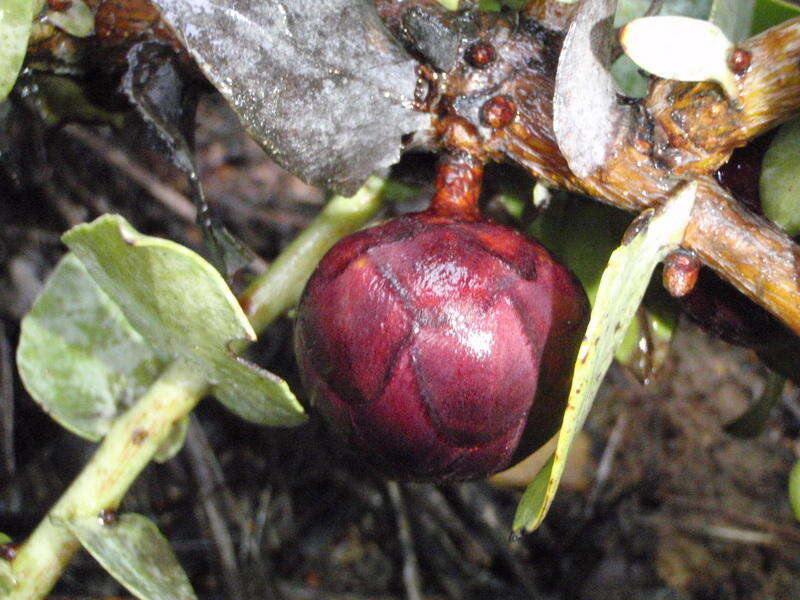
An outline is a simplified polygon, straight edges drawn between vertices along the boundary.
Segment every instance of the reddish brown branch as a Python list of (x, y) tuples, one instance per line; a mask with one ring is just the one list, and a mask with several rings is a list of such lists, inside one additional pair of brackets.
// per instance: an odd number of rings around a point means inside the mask
[(800, 17), (767, 31), (741, 44), (738, 54), (746, 57), (745, 67), (739, 77), (740, 93), (736, 103), (727, 102), (717, 85), (710, 83), (691, 84), (662, 80), (656, 81), (645, 105), (654, 123), (654, 156), (677, 175), (687, 176), (709, 174), (726, 162), (734, 149), (781, 123), (797, 115), (800, 104)]
[(577, 178), (570, 172), (557, 147), (552, 130), (552, 86), (542, 82), (542, 74), (532, 69), (519, 77), (512, 88), (522, 116), (501, 135), (488, 140), (495, 153), (502, 153), (526, 167), (532, 174), (562, 186), (581, 191), (625, 210), (642, 210), (666, 201), (683, 179), (701, 177), (701, 185), (693, 220), (686, 236), (686, 243), (700, 258), (757, 303), (765, 307), (800, 336), (800, 249), (786, 234), (764, 219), (751, 213), (708, 176), (728, 159), (733, 149), (800, 112), (800, 18), (773, 29), (741, 45), (750, 55), (750, 67), (741, 77), (740, 109), (727, 101), (713, 84), (688, 84), (658, 81), (649, 97), (621, 131), (603, 166), (585, 178)]
[(773, 224), (749, 211), (711, 178), (701, 178), (694, 212), (685, 237), (685, 245), (694, 250), (704, 263), (712, 267), (741, 291), (779, 317), (796, 333), (800, 336), (800, 248)]

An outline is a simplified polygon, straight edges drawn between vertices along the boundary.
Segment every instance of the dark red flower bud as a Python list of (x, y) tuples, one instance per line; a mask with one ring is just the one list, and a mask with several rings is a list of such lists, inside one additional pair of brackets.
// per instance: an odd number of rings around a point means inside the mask
[(481, 478), (508, 466), (546, 441), (560, 426), (577, 349), (586, 325), (589, 304), (577, 280), (538, 243), (507, 227), (487, 221), (465, 221), (424, 213), (406, 216), (344, 238), (324, 257), (308, 284), (300, 303), (296, 332), (297, 354), (304, 381), (317, 407), (336, 433), (345, 438), (364, 460), (388, 477), (421, 480)]

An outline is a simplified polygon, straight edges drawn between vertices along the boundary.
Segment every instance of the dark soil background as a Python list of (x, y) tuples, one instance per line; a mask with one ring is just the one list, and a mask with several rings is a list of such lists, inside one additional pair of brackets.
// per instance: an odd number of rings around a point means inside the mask
[[(122, 506), (154, 517), (168, 536), (201, 599), (360, 600), (417, 599), (783, 599), (800, 598), (800, 528), (790, 512), (786, 488), (788, 473), (799, 451), (800, 405), (798, 389), (788, 385), (766, 431), (751, 441), (740, 440), (723, 433), (724, 424), (741, 414), (765, 386), (767, 371), (750, 352), (725, 345), (684, 322), (676, 337), (671, 358), (655, 381), (643, 387), (622, 367), (611, 370), (572, 459), (567, 478), (542, 529), (515, 541), (508, 534), (521, 489), (482, 482), (442, 486), (387, 483), (359, 470), (329, 442), (317, 419), (296, 430), (276, 430), (246, 425), (211, 402), (203, 402), (194, 414), (186, 448), (169, 463), (147, 467)], [(194, 222), (185, 179), (132, 128), (119, 131), (85, 125), (48, 129), (24, 110), (15, 108), (0, 139), (0, 531), (22, 541), (89, 457), (94, 447), (52, 423), (22, 389), (13, 360), (21, 320), (64, 248), (58, 238), (69, 227), (107, 212), (121, 213), (142, 232), (166, 237), (200, 250), (202, 237)], [(246, 135), (222, 101), (210, 94), (202, 102), (196, 141), (203, 182), (214, 214), (259, 255), (252, 272), (262, 270), (324, 204), (324, 196), (272, 164)], [(78, 555), (59, 583), (52, 598), (104, 598), (126, 594), (86, 553)], [(254, 349), (253, 358), (284, 377), (299, 391), (291, 347), (291, 320), (277, 321)], [(434, 158), (408, 155), (396, 172), (419, 190), (418, 199), (387, 207), (387, 213), (412, 209), (430, 195)], [(520, 176), (506, 169), (496, 169), (493, 177)], [(247, 272), (235, 284), (246, 284)]]

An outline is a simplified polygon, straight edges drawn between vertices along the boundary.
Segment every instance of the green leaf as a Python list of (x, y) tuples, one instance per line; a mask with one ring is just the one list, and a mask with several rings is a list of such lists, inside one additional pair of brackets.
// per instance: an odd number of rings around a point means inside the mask
[(774, 407), (780, 399), (786, 383), (786, 378), (776, 373), (770, 373), (764, 390), (758, 400), (744, 413), (739, 417), (725, 426), (723, 430), (734, 436), (745, 439), (754, 438), (763, 432)]
[[(13, 571), (10, 563), (2, 558), (0, 558), (0, 595), (10, 594), (15, 584), (15, 579), (13, 575)], [(8, 543), (12, 541), (10, 537), (0, 531), (0, 545)]]
[(792, 2), (785, 0), (756, 0), (751, 33), (754, 35), (790, 19), (800, 15), (800, 6)]
[(16, 580), (13, 574), (12, 568), (10, 563), (1, 558), (0, 559), (0, 598), (10, 594), (13, 590), (16, 584)]
[(633, 237), (614, 251), (604, 272), (597, 293), (589, 324), (579, 351), (567, 406), (546, 486), (540, 486), (525, 495), (517, 510), (514, 525), (514, 531), (531, 531), (540, 525), (551, 504), (564, 469), (568, 452), (583, 424), (599, 387), (613, 358), (614, 352), (621, 342), (627, 325), (635, 313), (644, 295), (655, 267), (671, 251), (678, 247), (683, 237), (694, 204), (696, 182), (686, 186), (656, 212), (641, 216), (632, 225)]
[(6, 98), (13, 86), (25, 57), (33, 14), (34, 3), (30, 0), (0, 0), (0, 102)]
[(760, 180), (760, 193), (764, 214), (781, 227), (791, 236), (800, 235), (800, 118), (781, 127), (764, 156)]
[(298, 425), (306, 419), (303, 410), (286, 383), (275, 376), (253, 368), (234, 357), (230, 345), (242, 340), (254, 341), (255, 333), (234, 296), (214, 267), (190, 250), (171, 241), (142, 235), (136, 231), (120, 216), (106, 215), (91, 223), (77, 226), (64, 235), (64, 241), (81, 261), (94, 280), (122, 310), (130, 323), (160, 354), (173, 359), (183, 359), (206, 375), (216, 396), (228, 408), (241, 417), (259, 424), (282, 426)]
[(143, 516), (131, 513), (119, 516), (117, 523), (106, 525), (97, 517), (85, 517), (66, 521), (67, 525), (86, 549), (110, 574), (133, 594), (142, 600), (196, 600), (196, 595), (168, 543), (155, 524)]
[(749, 37), (753, 21), (753, 13), (755, 0), (714, 0), (712, 4), (709, 20), (718, 26), (732, 42), (737, 43)]
[[(16, 583), (10, 563), (2, 558), (0, 558), (0, 597), (11, 593)], [(0, 545), (9, 543), (13, 540), (8, 536), (0, 531)]]
[(81, 38), (90, 36), (94, 31), (94, 14), (87, 4), (81, 0), (71, 0), (70, 7), (63, 11), (48, 10), (45, 16), (49, 22), (66, 32), (72, 36)]
[(602, 274), (611, 254), (618, 244), (632, 218), (627, 213), (609, 206), (574, 195), (561, 192), (554, 192), (552, 202), (545, 212), (536, 219), (528, 229), (529, 233), (540, 241), (574, 272), (584, 288), (591, 303), (593, 303)]
[[(549, 207), (528, 229), (529, 233), (538, 239), (575, 273), (593, 304), (602, 274), (611, 254), (616, 247), (631, 219), (628, 214), (615, 208), (562, 192), (556, 192)], [(615, 358), (642, 381), (647, 381), (657, 370), (667, 357), (674, 328), (677, 322), (678, 306), (665, 294), (658, 278), (658, 282), (650, 286), (644, 305), (629, 325), (623, 342), (617, 350)]]
[(68, 254), (60, 261), (28, 315), (22, 320), (17, 362), (22, 381), (30, 394), (55, 421), (76, 434), (96, 442), (104, 436), (117, 413), (146, 391), (164, 365), (138, 332), (134, 330), (120, 309), (97, 285), (74, 255)]
[(800, 460), (795, 462), (789, 476), (789, 495), (790, 505), (796, 519), (800, 521)]
[(643, 383), (648, 383), (652, 377), (663, 365), (669, 355), (674, 325), (663, 321), (642, 304), (629, 325), (622, 341), (615, 351), (615, 359), (635, 375), (638, 380)]
[(182, 448), (185, 442), (190, 418), (186, 415), (173, 425), (168, 437), (156, 452), (153, 459), (155, 462), (162, 463), (166, 462), (175, 456)]
[(517, 509), (512, 528), (514, 532), (519, 532), (525, 528), (530, 523), (535, 522), (539, 514), (546, 510), (544, 504), (546, 497), (546, 491), (552, 472), (554, 464), (555, 454), (552, 454), (541, 468), (524, 492)]

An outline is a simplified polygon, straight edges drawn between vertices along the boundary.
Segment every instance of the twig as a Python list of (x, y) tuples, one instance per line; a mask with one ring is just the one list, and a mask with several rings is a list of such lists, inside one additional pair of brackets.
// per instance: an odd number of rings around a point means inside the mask
[(782, 397), (784, 406), (791, 412), (797, 422), (800, 423), (800, 401), (800, 387), (794, 386), (793, 385), (788, 388), (791, 389), (791, 393), (784, 393)]
[(115, 167), (143, 188), (152, 196), (180, 218), (194, 226), (196, 210), (191, 201), (178, 191), (160, 181), (143, 167), (130, 158), (128, 154), (122, 150), (114, 147), (103, 139), (82, 126), (74, 125), (68, 125), (63, 128), (64, 133), (88, 147), (109, 164)]
[(203, 514), (199, 515), (201, 521), (206, 523), (213, 539), (220, 561), (226, 596), (234, 600), (244, 600), (245, 596), (243, 581), (237, 560), (233, 541), (218, 503), (219, 486), (224, 484), (217, 472), (216, 459), (204, 432), (194, 419), (190, 417), (189, 429), (187, 433), (186, 447), (193, 475), (198, 485)]
[[(244, 514), (240, 525), (242, 529), (242, 538), (239, 559), (248, 575), (245, 582), (247, 596), (253, 598), (267, 598), (279, 600), (284, 596), (278, 591), (274, 577), (274, 567), (269, 557), (269, 550), (265, 551), (262, 545), (264, 541), (265, 533), (271, 534), (275, 538), (274, 526), (270, 519), (270, 505), (273, 499), (272, 488), (268, 487), (260, 490), (253, 504), (258, 504), (248, 511), (252, 516), (244, 523)], [(275, 540), (270, 540), (268, 544), (275, 544)]]
[(684, 531), (691, 534), (742, 544), (775, 547), (780, 545), (780, 541), (776, 535), (759, 530), (745, 529), (728, 525), (717, 525), (699, 522), (689, 518), (670, 518), (647, 516), (638, 516), (637, 521), (659, 527), (667, 527)]
[(639, 113), (629, 110), (616, 140), (612, 140), (604, 164), (582, 179), (572, 174), (557, 146), (552, 129), (552, 75), (545, 73), (520, 73), (514, 89), (523, 116), (487, 143), (489, 152), (505, 154), (537, 176), (561, 186), (596, 197), (625, 210), (640, 211), (664, 203), (687, 178), (698, 178), (700, 185), (691, 224), (686, 232), (685, 245), (746, 295), (769, 310), (800, 336), (800, 247), (767, 220), (749, 212), (708, 175), (729, 159), (732, 150), (800, 112), (800, 18), (787, 22), (741, 45), (742, 50), (751, 53), (753, 63), (740, 78), (739, 110), (709, 83), (693, 84), (659, 80), (648, 98), (639, 105)]
[(685, 246), (695, 251), (704, 263), (710, 266), (749, 297), (783, 320), (796, 334), (800, 335), (800, 249), (787, 235), (765, 219), (751, 213), (711, 178), (702, 178), (694, 210), (684, 238)]
[(414, 519), (420, 540), (420, 547), (425, 549), (425, 557), (431, 567), (430, 571), (451, 600), (459, 600), (469, 596), (470, 580), (474, 580), (474, 568), (472, 573), (458, 552), (452, 541), (425, 510), (414, 514)]
[(339, 592), (333, 592), (326, 590), (318, 590), (310, 589), (305, 585), (288, 581), (281, 581), (277, 584), (279, 592), (288, 600), (396, 600), (396, 596), (375, 595), (371, 594), (367, 596), (355, 593)]
[(651, 0), (650, 6), (648, 8), (644, 16), (653, 16), (659, 14), (664, 4), (664, 0)]
[(417, 557), (405, 504), (399, 484), (390, 480), (386, 485), (388, 495), (395, 511), (398, 529), (398, 536), (403, 556), (403, 571), (402, 577), (407, 600), (423, 600)]
[(8, 476), (13, 476), (16, 469), (14, 449), (14, 413), (13, 375), (10, 346), (6, 335), (4, 322), (0, 319), (0, 423), (2, 427), (0, 442), (0, 448), (2, 449), (3, 465), (4, 470)]
[(620, 444), (623, 438), (628, 422), (628, 416), (626, 412), (622, 412), (617, 418), (609, 436), (596, 472), (596, 476), (594, 484), (588, 498), (584, 511), (584, 517), (588, 520), (594, 512), (595, 506), (600, 493), (606, 481), (612, 470), (613, 464)]
[(462, 519), (453, 509), (443, 494), (434, 486), (428, 484), (408, 485), (405, 490), (415, 499), (415, 505), (423, 506), (440, 522), (441, 526), (450, 532), (457, 541), (463, 552), (470, 561), (486, 566), (491, 563), (491, 555), (468, 529)]
[(514, 574), (530, 598), (542, 598), (542, 592), (535, 584), (529, 567), (513, 550), (509, 544), (508, 526), (507, 521), (501, 517), (485, 483), (464, 483), (452, 488), (454, 492), (470, 514), (475, 516), (478, 523), (494, 542)]
[(769, 532), (795, 544), (800, 544), (800, 528), (780, 525), (771, 520), (752, 516), (741, 512), (721, 508), (717, 503), (711, 503), (680, 496), (667, 494), (664, 499), (668, 505), (678, 507), (684, 510), (695, 510), (721, 516), (734, 523), (739, 523), (745, 526), (763, 530)]

